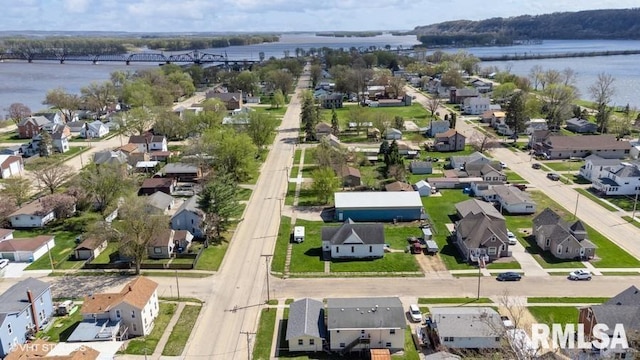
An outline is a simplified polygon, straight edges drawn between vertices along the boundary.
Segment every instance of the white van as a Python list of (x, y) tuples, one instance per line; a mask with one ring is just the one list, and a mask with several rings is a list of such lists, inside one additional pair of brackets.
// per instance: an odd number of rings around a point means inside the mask
[(409, 308), (409, 313), (410, 317), (413, 322), (422, 322), (423, 318), (419, 308), (417, 304), (411, 304)]
[(304, 226), (295, 226), (294, 228), (293, 241), (297, 243), (300, 243), (304, 241), (305, 234), (305, 230)]

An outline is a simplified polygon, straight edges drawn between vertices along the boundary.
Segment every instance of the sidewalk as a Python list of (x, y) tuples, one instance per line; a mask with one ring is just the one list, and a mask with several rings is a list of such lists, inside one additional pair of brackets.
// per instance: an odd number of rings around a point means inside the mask
[(185, 306), (185, 302), (179, 302), (175, 312), (172, 317), (166, 328), (155, 349), (152, 355), (151, 354), (151, 359), (160, 359), (165, 346), (167, 343), (173, 329), (175, 325), (179, 319), (182, 312)]

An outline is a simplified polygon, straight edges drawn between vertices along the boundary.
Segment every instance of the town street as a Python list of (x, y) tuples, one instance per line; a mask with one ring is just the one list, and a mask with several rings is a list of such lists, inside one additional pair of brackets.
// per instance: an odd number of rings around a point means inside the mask
[(290, 102), (269, 155), (262, 167), (260, 177), (249, 201), (243, 218), (234, 235), (219, 272), (212, 278), (200, 279), (196, 281), (199, 287), (212, 289), (212, 294), (205, 299), (205, 305), (186, 348), (185, 355), (186, 359), (245, 359), (249, 350), (246, 333), (250, 333), (249, 339), (255, 339), (260, 309), (268, 297), (266, 285), (268, 262), (274, 248), (280, 222), (281, 211), (284, 204), (288, 174), (292, 161), (299, 130), (300, 102), (298, 97), (302, 90), (307, 88), (308, 76), (303, 75)]

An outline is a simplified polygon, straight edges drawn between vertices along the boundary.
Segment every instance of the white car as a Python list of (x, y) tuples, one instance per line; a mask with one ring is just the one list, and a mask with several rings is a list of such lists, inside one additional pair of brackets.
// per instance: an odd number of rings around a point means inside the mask
[(592, 279), (592, 275), (589, 271), (580, 269), (574, 271), (570, 273), (569, 274), (568, 278), (571, 280), (590, 280)]
[(508, 240), (508, 244), (511, 245), (516, 245), (517, 243), (517, 239), (515, 235), (515, 234), (510, 231), (507, 231)]
[(7, 259), (0, 259), (0, 269), (3, 269), (8, 266), (9, 262), (9, 260)]
[(422, 313), (420, 311), (419, 306), (415, 304), (411, 304), (409, 308), (409, 313), (410, 317), (413, 322), (419, 322), (421, 323), (423, 319)]
[(507, 164), (501, 161), (500, 164), (500, 165), (502, 169), (505, 169), (509, 166), (505, 165)]

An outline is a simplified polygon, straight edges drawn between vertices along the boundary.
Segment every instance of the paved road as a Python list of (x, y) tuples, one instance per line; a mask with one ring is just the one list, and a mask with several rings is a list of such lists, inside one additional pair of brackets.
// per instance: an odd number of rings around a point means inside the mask
[[(297, 95), (292, 98), (280, 127), (273, 146), (262, 168), (260, 177), (245, 212), (243, 220), (240, 224), (232, 240), (219, 272), (213, 278), (197, 281), (199, 287), (212, 289), (213, 293), (206, 298), (206, 303), (185, 353), (187, 359), (245, 359), (247, 355), (247, 347), (246, 336), (241, 332), (256, 332), (259, 312), (267, 297), (266, 289), (267, 258), (261, 255), (272, 254), (274, 248), (280, 221), (279, 209), (283, 203), (286, 190), (287, 170), (291, 165), (295, 143), (298, 135), (300, 107), (299, 99)], [(302, 76), (296, 94), (307, 88), (308, 76)], [(230, 311), (236, 307), (238, 311)]]

